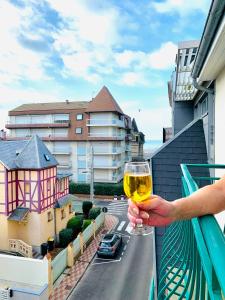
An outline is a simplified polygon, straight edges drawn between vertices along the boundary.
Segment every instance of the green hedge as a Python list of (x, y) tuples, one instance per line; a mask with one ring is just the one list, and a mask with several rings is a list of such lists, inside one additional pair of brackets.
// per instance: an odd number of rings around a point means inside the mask
[(60, 247), (64, 248), (68, 246), (67, 245), (73, 240), (73, 230), (69, 228), (64, 228), (66, 229), (62, 229), (59, 233), (59, 239)]
[(91, 209), (89, 213), (89, 219), (96, 219), (97, 217), (101, 212), (101, 208), (99, 207), (95, 207)]
[(79, 215), (79, 216), (72, 217), (67, 223), (67, 228), (72, 229), (73, 233), (73, 237), (75, 238), (82, 230), (83, 222), (83, 215)]
[[(107, 195), (112, 196), (116, 195), (121, 196), (119, 195), (124, 195), (123, 183), (121, 182), (119, 183), (95, 183), (94, 186), (94, 194), (97, 195)], [(85, 183), (78, 183), (70, 182), (69, 188), (69, 192), (72, 194), (90, 194), (90, 185)]]
[(82, 232), (83, 231), (91, 224), (92, 220), (88, 219), (84, 220), (82, 228)]

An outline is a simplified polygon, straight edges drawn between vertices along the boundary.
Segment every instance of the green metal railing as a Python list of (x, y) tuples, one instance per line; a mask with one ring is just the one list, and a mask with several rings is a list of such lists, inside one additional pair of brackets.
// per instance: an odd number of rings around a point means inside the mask
[[(157, 297), (154, 295), (153, 290), (155, 283), (153, 278), (150, 293), (150, 300), (157, 299), (185, 299), (202, 300), (207, 299), (216, 300), (225, 299), (225, 238), (214, 216), (209, 215), (203, 217), (177, 222), (169, 226), (165, 233), (162, 252), (160, 273), (158, 280), (158, 288)], [(182, 179), (182, 184), (184, 197), (190, 195), (198, 189), (198, 182), (202, 180), (212, 183), (220, 178), (216, 177), (192, 177), (189, 168), (199, 167), (204, 168), (225, 169), (225, 165), (222, 165), (184, 164), (180, 166), (183, 174)]]

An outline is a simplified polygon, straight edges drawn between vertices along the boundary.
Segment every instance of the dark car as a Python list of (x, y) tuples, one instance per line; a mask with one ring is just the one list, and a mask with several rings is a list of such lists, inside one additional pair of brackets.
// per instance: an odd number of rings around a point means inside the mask
[(121, 246), (122, 244), (122, 237), (120, 234), (114, 233), (109, 233), (104, 236), (99, 244), (97, 251), (97, 256), (99, 257), (101, 256), (114, 257)]

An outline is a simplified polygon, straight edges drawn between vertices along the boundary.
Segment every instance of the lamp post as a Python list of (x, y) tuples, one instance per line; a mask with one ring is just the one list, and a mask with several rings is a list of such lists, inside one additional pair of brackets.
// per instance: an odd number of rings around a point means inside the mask
[(94, 170), (93, 166), (94, 154), (93, 147), (91, 144), (90, 151), (90, 201), (93, 202), (94, 205)]

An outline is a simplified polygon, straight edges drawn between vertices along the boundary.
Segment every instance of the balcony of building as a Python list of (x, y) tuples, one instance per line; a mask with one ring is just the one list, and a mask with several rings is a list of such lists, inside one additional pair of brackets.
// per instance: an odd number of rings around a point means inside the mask
[[(188, 220), (176, 222), (166, 228), (163, 238), (162, 247), (159, 254), (159, 247), (155, 247), (156, 251), (155, 255), (160, 261), (156, 264), (156, 268), (151, 281), (150, 296), (149, 300), (164, 299), (204, 299), (224, 299), (225, 291), (225, 239), (224, 234), (214, 215), (206, 215), (208, 216), (199, 217)], [(199, 189), (200, 187), (214, 182), (220, 178), (208, 175), (216, 169), (225, 169), (225, 165), (191, 164), (181, 164), (182, 175), (181, 176), (183, 197), (190, 195)], [(197, 176), (196, 174), (202, 170), (209, 176)]]
[(101, 133), (93, 132), (89, 132), (88, 135), (88, 140), (123, 140), (125, 139), (125, 135), (122, 133)]
[(22, 123), (17, 123), (12, 121), (8, 121), (6, 125), (4, 126), (8, 129), (17, 129), (22, 128), (20, 129), (27, 128), (66, 128), (70, 127), (70, 121), (68, 120), (55, 120), (51, 122), (41, 122), (35, 123), (27, 121)]
[(94, 160), (93, 164), (93, 168), (96, 169), (117, 169), (124, 165), (124, 161), (123, 160), (119, 160), (111, 161), (112, 160), (104, 161), (96, 161)]
[(71, 147), (56, 147), (52, 149), (51, 152), (53, 155), (70, 155), (72, 150), (71, 151)]
[(92, 126), (99, 127), (104, 126), (102, 127), (106, 126), (110, 126), (122, 128), (125, 128), (125, 124), (124, 120), (114, 119), (88, 119), (86, 125), (88, 126)]
[(125, 151), (125, 147), (118, 147), (120, 146), (114, 147), (107, 147), (101, 146), (103, 147), (94, 147), (93, 149), (94, 155), (114, 155), (123, 153)]
[(70, 160), (64, 160), (66, 161), (61, 160), (63, 161), (58, 161), (59, 165), (58, 166), (59, 171), (61, 169), (71, 169), (72, 167), (72, 161)]
[[(46, 135), (38, 133), (34, 133), (34, 134), (38, 134), (40, 138), (44, 141), (56, 141), (67, 140), (68, 138), (68, 134), (46, 134)], [(29, 140), (32, 136), (32, 134), (20, 135), (11, 134), (7, 134), (6, 136), (6, 140)]]

